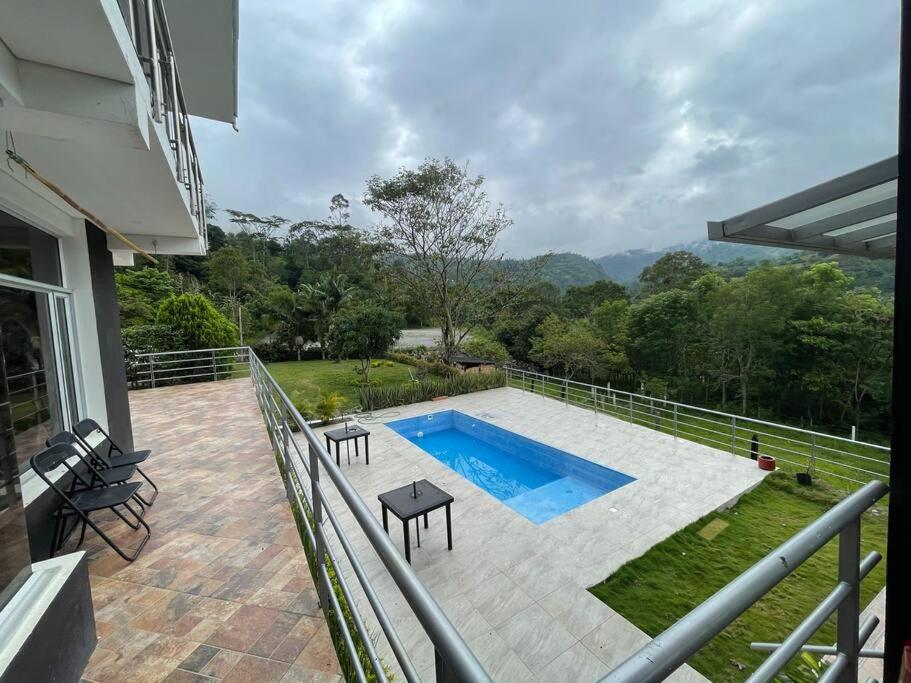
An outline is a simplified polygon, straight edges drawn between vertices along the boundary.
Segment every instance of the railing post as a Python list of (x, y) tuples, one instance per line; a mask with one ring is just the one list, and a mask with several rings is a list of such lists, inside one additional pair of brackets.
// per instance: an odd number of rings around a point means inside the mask
[(731, 452), (733, 456), (737, 453), (735, 451), (736, 447), (736, 416), (732, 415), (731, 422), (732, 433), (731, 434)]
[(631, 392), (629, 395), (629, 420), (632, 425), (633, 422), (633, 395)]
[(328, 614), (331, 604), (328, 598), (327, 588), (322, 581), (322, 568), (325, 563), (325, 556), (326, 552), (323, 546), (322, 536), (317, 530), (322, 524), (323, 519), (322, 504), (319, 489), (319, 459), (315, 448), (308, 444), (310, 477), (311, 481), (311, 495), (315, 545), (314, 551), (315, 555), (315, 581), (317, 588), (320, 607)]
[(812, 433), (811, 438), (811, 452), (810, 463), (808, 469), (808, 471), (815, 476), (816, 443), (816, 435)]
[(838, 580), (851, 586), (851, 593), (840, 605), (837, 612), (837, 637), (836, 648), (840, 656), (847, 657), (848, 664), (838, 679), (839, 683), (853, 683), (858, 680), (859, 628), (860, 606), (860, 577), (859, 573), (860, 555), (860, 530), (861, 518), (859, 515), (839, 533), (838, 562), (839, 560)]
[(155, 0), (146, 0), (147, 37), (148, 41), (148, 55), (150, 71), (152, 106), (153, 118), (158, 122), (162, 122), (162, 108), (161, 77), (156, 32), (156, 19)]
[(678, 436), (678, 407), (676, 403), (673, 406), (673, 423), (674, 437), (677, 438)]
[(218, 377), (216, 359), (216, 351), (212, 349), (211, 356), (211, 363), (212, 369), (213, 381), (217, 381)]
[(151, 384), (151, 388), (155, 388), (156, 384), (155, 375), (155, 355), (151, 355), (149, 358), (150, 376)]
[(290, 431), (288, 421), (288, 412), (284, 402), (280, 402), (280, 423), (282, 431), (282, 445), (281, 450), (284, 479), (287, 499), (292, 506), (296, 504), (292, 489), (293, 483), (291, 473), (289, 443)]
[(597, 400), (597, 390), (595, 386), (592, 386), (591, 389), (592, 400), (593, 406), (593, 410), (597, 413), (598, 409)]

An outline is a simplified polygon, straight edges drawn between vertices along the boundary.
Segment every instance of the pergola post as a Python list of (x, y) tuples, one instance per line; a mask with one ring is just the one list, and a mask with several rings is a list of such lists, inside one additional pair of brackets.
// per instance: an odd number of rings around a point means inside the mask
[(884, 682), (898, 681), (904, 641), (911, 638), (911, 523), (911, 431), (902, 425), (911, 405), (907, 380), (911, 371), (911, 361), (903, 349), (911, 346), (911, 120), (911, 6), (911, 0), (902, 0), (899, 72), (897, 231), (895, 259), (895, 279), (892, 396), (892, 427), (886, 587)]

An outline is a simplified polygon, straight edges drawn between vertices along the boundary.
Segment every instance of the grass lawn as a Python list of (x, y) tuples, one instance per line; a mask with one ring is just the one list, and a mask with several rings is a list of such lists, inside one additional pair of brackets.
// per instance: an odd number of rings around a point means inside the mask
[[(722, 513), (711, 514), (681, 530), (590, 589), (592, 593), (652, 637), (657, 635), (836, 503), (843, 494), (822, 484), (803, 488), (782, 472), (770, 476), (754, 491), (744, 496), (734, 508)], [(725, 630), (690, 660), (689, 664), (712, 681), (744, 681), (766, 655), (749, 649), (750, 641), (781, 642), (837, 584), (837, 538), (823, 548)], [(886, 554), (886, 507), (884, 499), (862, 519), (862, 557), (872, 550)], [(885, 583), (885, 563), (884, 559), (862, 583), (861, 606), (867, 605)], [(835, 643), (834, 616), (810, 641), (823, 644)], [(711, 541), (699, 534), (710, 523), (712, 532), (724, 527)], [(793, 661), (787, 672), (803, 680)]]
[[(351, 411), (357, 404), (357, 388), (350, 383), (360, 377), (354, 370), (360, 365), (355, 361), (346, 361), (316, 360), (269, 363), (267, 368), (291, 399), (296, 401), (300, 399), (315, 404), (318, 400), (321, 392), (325, 394), (336, 392), (342, 396), (344, 401), (342, 408), (343, 412)], [(390, 361), (384, 361), (381, 367), (371, 368), (370, 378), (382, 380), (383, 386), (406, 384), (410, 381), (409, 369), (415, 370), (408, 365), (397, 363), (387, 365)]]

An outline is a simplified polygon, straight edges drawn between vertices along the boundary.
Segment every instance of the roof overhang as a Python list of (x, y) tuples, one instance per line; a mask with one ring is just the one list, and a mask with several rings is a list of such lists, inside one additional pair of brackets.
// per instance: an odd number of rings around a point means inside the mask
[(898, 157), (894, 156), (771, 203), (722, 221), (708, 221), (708, 235), (710, 240), (733, 242), (881, 258), (895, 258), (898, 162)]
[(163, 0), (186, 103), (190, 114), (236, 125), (238, 93), (238, 0)]

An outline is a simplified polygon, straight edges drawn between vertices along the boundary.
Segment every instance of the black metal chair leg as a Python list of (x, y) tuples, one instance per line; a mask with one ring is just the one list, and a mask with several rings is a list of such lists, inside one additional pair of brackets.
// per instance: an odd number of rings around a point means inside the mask
[(82, 528), (80, 533), (80, 537), (76, 547), (77, 549), (81, 547), (84, 541), (86, 529), (86, 519), (83, 519)]
[(136, 471), (146, 480), (153, 490), (153, 494), (151, 496), (148, 500), (142, 498), (143, 502), (148, 506), (151, 507), (156, 499), (159, 491), (158, 488), (152, 480), (144, 473), (142, 469), (137, 466)]
[(126, 517), (117, 510), (113, 508), (111, 508), (115, 515), (117, 516), (132, 529), (136, 531), (139, 527), (139, 524), (130, 522)]

